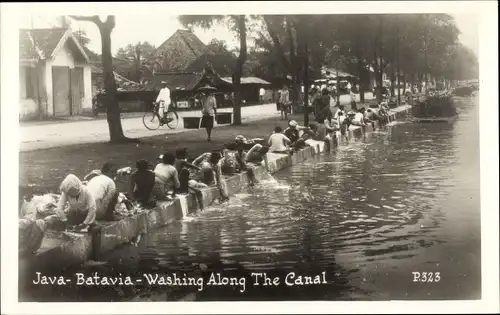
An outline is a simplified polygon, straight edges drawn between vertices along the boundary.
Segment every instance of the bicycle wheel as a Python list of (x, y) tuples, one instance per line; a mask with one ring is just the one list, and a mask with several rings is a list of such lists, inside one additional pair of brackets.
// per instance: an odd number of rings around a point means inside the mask
[(166, 122), (167, 126), (171, 129), (176, 129), (179, 123), (179, 118), (177, 113), (173, 111), (168, 111), (166, 114)]
[(157, 130), (160, 126), (160, 122), (158, 116), (153, 112), (146, 112), (143, 117), (143, 123), (145, 127), (149, 130)]

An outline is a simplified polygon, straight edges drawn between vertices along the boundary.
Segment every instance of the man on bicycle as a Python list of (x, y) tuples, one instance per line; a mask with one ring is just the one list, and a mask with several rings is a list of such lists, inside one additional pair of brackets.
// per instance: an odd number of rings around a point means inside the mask
[(167, 86), (167, 82), (163, 81), (161, 83), (162, 88), (159, 93), (156, 100), (155, 104), (157, 107), (157, 113), (160, 119), (160, 125), (164, 125), (164, 117), (166, 112), (168, 112), (169, 107), (171, 103), (171, 95), (170, 91)]

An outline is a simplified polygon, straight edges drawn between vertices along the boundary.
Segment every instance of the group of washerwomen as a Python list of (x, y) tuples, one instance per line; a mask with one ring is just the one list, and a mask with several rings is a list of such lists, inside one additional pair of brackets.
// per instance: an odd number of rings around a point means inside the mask
[[(127, 195), (129, 200), (144, 208), (153, 208), (158, 200), (170, 200), (178, 194), (199, 193), (202, 188), (215, 184), (220, 193), (220, 202), (226, 201), (229, 197), (222, 182), (223, 175), (231, 175), (245, 171), (249, 177), (250, 184), (256, 183), (254, 167), (261, 164), (267, 152), (282, 154), (290, 154), (307, 146), (336, 137), (345, 136), (350, 125), (364, 126), (378, 120), (382, 124), (387, 122), (387, 106), (383, 103), (376, 109), (371, 108), (367, 110), (361, 108), (356, 112), (345, 112), (343, 105), (332, 105), (328, 90), (322, 90), (321, 101), (315, 102), (314, 113), (316, 122), (307, 127), (299, 126), (295, 120), (288, 121), (288, 127), (283, 131), (281, 127), (277, 126), (267, 142), (266, 146), (240, 135), (232, 142), (226, 143), (224, 149), (205, 153), (188, 163), (188, 149), (179, 149), (173, 154), (169, 152), (160, 156), (159, 161), (154, 170), (150, 170), (148, 160), (137, 160), (136, 169), (130, 176), (130, 191)], [(112, 221), (119, 219), (114, 216), (115, 207), (118, 201), (119, 193), (114, 180), (117, 174), (117, 168), (110, 162), (104, 164), (100, 170), (92, 172), (84, 177), (83, 183), (76, 175), (68, 174), (60, 186), (61, 195), (55, 211), (55, 215), (48, 216), (38, 225), (43, 225), (43, 230), (59, 224), (78, 232), (84, 232), (94, 225), (96, 220)]]
[(249, 177), (249, 181), (252, 186), (257, 182), (254, 172), (254, 167), (261, 164), (269, 148), (243, 136), (239, 135), (231, 142), (226, 143), (224, 149), (205, 153), (190, 162), (186, 159), (188, 155), (187, 149), (183, 148), (176, 150), (175, 154), (168, 152), (159, 156), (159, 162), (152, 171), (148, 161), (141, 159), (136, 162), (136, 170), (131, 172), (130, 168), (120, 171), (110, 162), (105, 163), (100, 170), (96, 170), (85, 176), (83, 182), (74, 174), (67, 175), (60, 185), (60, 197), (54, 213), (44, 219), (46, 227), (63, 225), (75, 232), (86, 232), (95, 224), (96, 220), (115, 221), (121, 219), (113, 214), (120, 194), (116, 187), (115, 180), (117, 174), (128, 171), (130, 182), (130, 191), (126, 194), (129, 204), (144, 208), (153, 208), (159, 200), (172, 200), (178, 194), (199, 193), (202, 188), (215, 184), (220, 193), (220, 202), (230, 199), (222, 182), (223, 175), (232, 175), (237, 173), (246, 172)]
[(296, 121), (292, 120), (288, 121), (288, 128), (283, 131), (281, 127), (277, 126), (269, 140), (270, 147), (269, 152), (280, 153), (292, 152), (295, 150), (300, 149), (308, 145), (313, 145), (317, 142), (342, 137), (348, 137), (349, 125), (364, 127), (371, 123), (373, 129), (375, 129), (375, 120), (382, 126), (388, 123), (388, 109), (387, 102), (383, 102), (375, 108), (360, 108), (355, 111), (346, 111), (344, 105), (335, 104), (332, 97), (327, 89), (323, 89), (320, 96), (316, 97), (313, 102), (315, 122), (306, 127), (298, 125)]

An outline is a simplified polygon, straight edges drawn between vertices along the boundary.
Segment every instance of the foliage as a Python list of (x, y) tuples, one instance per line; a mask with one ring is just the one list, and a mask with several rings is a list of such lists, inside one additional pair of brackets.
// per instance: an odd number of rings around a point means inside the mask
[(200, 27), (206, 29), (212, 28), (215, 24), (222, 23), (236, 34), (236, 36), (240, 41), (239, 53), (235, 68), (233, 71), (233, 81), (235, 85), (234, 121), (234, 124), (239, 125), (241, 124), (241, 91), (242, 93), (241, 77), (243, 72), (243, 68), (247, 58), (247, 32), (249, 32), (248, 23), (251, 17), (243, 15), (182, 15), (178, 17), (181, 24), (191, 29), (195, 27)]
[(207, 49), (212, 52), (215, 53), (225, 53), (229, 51), (227, 43), (225, 41), (216, 39), (214, 37), (207, 45)]
[(427, 97), (422, 101), (417, 102), (412, 108), (412, 112), (415, 117), (451, 117), (457, 115), (457, 111), (451, 95), (447, 94), (443, 94), (441, 95), (436, 95)]
[(80, 30), (73, 31), (73, 34), (75, 37), (83, 47), (87, 47), (90, 42), (90, 38), (89, 38), (84, 30), (78, 29)]
[[(121, 60), (128, 61), (128, 63), (122, 63), (121, 67), (117, 67), (116, 70), (117, 72), (134, 81), (139, 82), (144, 78), (149, 76), (151, 72), (146, 65), (153, 55), (156, 49), (156, 47), (148, 42), (147, 41), (143, 42), (139, 42), (134, 45), (130, 44), (125, 47), (118, 49), (116, 54), (116, 58)], [(115, 67), (117, 66), (115, 62)]]

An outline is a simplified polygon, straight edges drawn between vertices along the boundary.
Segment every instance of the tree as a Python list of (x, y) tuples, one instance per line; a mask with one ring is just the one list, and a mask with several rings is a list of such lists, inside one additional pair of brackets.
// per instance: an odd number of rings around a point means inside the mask
[(214, 38), (208, 43), (207, 48), (210, 51), (214, 53), (226, 53), (229, 51), (227, 43), (225, 41)]
[(104, 22), (100, 20), (99, 16), (95, 15), (93, 16), (70, 16), (76, 20), (93, 22), (98, 28), (100, 32), (101, 38), (102, 54), (101, 52), (104, 80), (104, 86), (106, 93), (105, 103), (106, 107), (107, 119), (111, 143), (118, 143), (127, 142), (133, 140), (126, 137), (124, 135), (121, 123), (120, 112), (116, 95), (117, 93), (113, 69), (111, 49), (111, 33), (115, 26), (115, 16), (109, 14)]
[(87, 47), (90, 42), (90, 38), (89, 38), (84, 30), (79, 29), (79, 30), (74, 31), (73, 34), (82, 46), (87, 48)]
[(244, 64), (247, 58), (247, 45), (246, 41), (247, 33), (247, 17), (244, 15), (230, 15), (226, 16), (222, 15), (181, 15), (179, 18), (179, 22), (190, 29), (196, 26), (206, 29), (210, 28), (217, 23), (225, 23), (232, 31), (236, 33), (240, 41), (239, 54), (233, 74), (233, 82), (235, 89), (235, 100), (233, 112), (234, 116), (234, 120), (233, 124), (237, 125), (241, 125), (241, 110), (242, 90), (241, 79)]
[(134, 70), (134, 75), (129, 79), (131, 79), (139, 83), (146, 74), (144, 72), (145, 66), (148, 60), (150, 60), (156, 50), (155, 46), (150, 44), (150, 43), (146, 41), (144, 42), (138, 42), (137, 44), (133, 45), (130, 44), (123, 48), (118, 49), (116, 56), (117, 58), (129, 61), (133, 64)]

